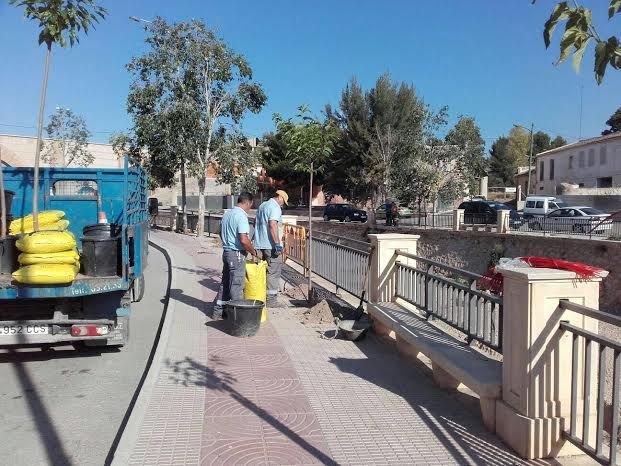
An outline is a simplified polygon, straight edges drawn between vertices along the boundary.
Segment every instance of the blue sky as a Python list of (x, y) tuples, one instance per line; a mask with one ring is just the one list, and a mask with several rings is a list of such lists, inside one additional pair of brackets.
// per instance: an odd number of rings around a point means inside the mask
[[(263, 84), (270, 100), (262, 113), (244, 120), (244, 131), (256, 137), (273, 128), (272, 114), (277, 111), (289, 117), (302, 102), (319, 113), (326, 103), (338, 104), (340, 92), (353, 75), (366, 87), (372, 86), (377, 76), (388, 70), (396, 80), (412, 83), (428, 104), (437, 107), (448, 104), (453, 121), (460, 114), (476, 117), (489, 148), (493, 139), (509, 131), (513, 123), (529, 125), (572, 140), (579, 137), (580, 89), (583, 85), (582, 137), (598, 136), (605, 122), (621, 103), (621, 72), (609, 70), (604, 85), (594, 84), (592, 52), (587, 53), (581, 74), (576, 75), (570, 65), (552, 66), (557, 57), (558, 41), (546, 52), (540, 34), (554, 2), (539, 0), (534, 7), (529, 0), (317, 0), (304, 2), (288, 0), (175, 0), (111, 0), (104, 2), (110, 17), (73, 49), (54, 49), (46, 111), (47, 115), (57, 106), (66, 106), (85, 117), (96, 141), (107, 142), (109, 132), (123, 130), (131, 124), (124, 108), (130, 78), (124, 67), (131, 57), (144, 51), (144, 29), (128, 19), (131, 14), (150, 19), (158, 14), (171, 22), (199, 18), (218, 31), (236, 50), (246, 55), (253, 67), (256, 79)], [(37, 26), (23, 18), (21, 11), (0, 0), (0, 48), (3, 69), (0, 73), (0, 133), (35, 134), (45, 48), (36, 46)], [(617, 32), (621, 19), (612, 25), (606, 20), (606, 3), (601, 0), (582, 1), (595, 9), (594, 14), (604, 36)]]

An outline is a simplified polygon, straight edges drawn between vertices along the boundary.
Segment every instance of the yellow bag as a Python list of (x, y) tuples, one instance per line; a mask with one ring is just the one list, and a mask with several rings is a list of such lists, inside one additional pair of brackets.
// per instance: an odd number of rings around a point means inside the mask
[(18, 258), (19, 263), (23, 266), (25, 265), (42, 264), (68, 264), (75, 265), (79, 260), (79, 252), (74, 248), (73, 250), (53, 253), (21, 253)]
[[(27, 233), (28, 230), (33, 231), (33, 227), (34, 219), (32, 214), (11, 221), (9, 228), (10, 232), (16, 232), (11, 234)], [(50, 210), (46, 211), (42, 211), (38, 213), (39, 226), (57, 222), (65, 216), (65, 212), (58, 210)]]
[[(267, 261), (261, 261), (258, 263), (246, 262), (245, 271), (245, 276), (244, 299), (258, 300), (266, 304), (267, 292)], [(266, 306), (264, 306), (262, 311), (261, 322), (265, 322), (267, 319), (267, 313)]]
[(39, 231), (31, 234), (17, 240), (16, 245), (21, 252), (32, 254), (61, 252), (66, 251), (70, 251), (76, 248), (76, 241), (74, 236), (69, 232), (65, 231), (61, 232), (53, 231)]
[(21, 283), (30, 284), (51, 285), (71, 283), (75, 279), (77, 272), (74, 265), (64, 264), (36, 264), (22, 267), (15, 271), (12, 275), (15, 280)]
[[(61, 219), (53, 223), (41, 224), (39, 226), (39, 231), (63, 231), (67, 230), (70, 224), (68, 220)], [(31, 233), (35, 230), (32, 224), (26, 228), (14, 229), (10, 229), (9, 234), (14, 235), (23, 234), (27, 234)]]

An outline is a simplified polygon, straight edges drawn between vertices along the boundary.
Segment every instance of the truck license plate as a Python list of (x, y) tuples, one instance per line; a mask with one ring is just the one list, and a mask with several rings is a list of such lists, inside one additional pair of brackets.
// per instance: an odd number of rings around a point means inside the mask
[(47, 325), (0, 325), (0, 336), (9, 335), (16, 335), (20, 334), (29, 335), (40, 335), (49, 333), (49, 329)]

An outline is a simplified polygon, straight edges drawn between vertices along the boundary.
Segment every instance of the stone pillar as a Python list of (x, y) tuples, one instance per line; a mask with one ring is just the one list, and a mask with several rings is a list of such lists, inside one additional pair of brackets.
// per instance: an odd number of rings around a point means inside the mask
[(509, 230), (510, 211), (506, 210), (499, 210), (497, 213), (497, 233), (507, 233)]
[[(580, 328), (597, 333), (597, 321), (581, 314), (560, 309), (557, 303), (563, 299), (593, 308), (598, 309), (600, 279), (579, 280), (575, 273), (549, 269), (525, 268), (504, 271), (503, 312), (503, 368), (502, 399), (496, 402), (496, 433), (522, 457), (530, 459), (581, 453), (562, 438), (561, 431), (567, 425), (571, 399), (572, 355), (572, 338), (570, 334), (559, 332), (560, 321), (567, 321)], [(579, 380), (583, 380), (583, 360), (578, 371)], [(584, 359), (584, 344), (579, 356)], [(579, 396), (578, 405), (582, 408), (583, 402)], [(597, 425), (594, 418), (590, 425)]]
[(453, 211), (454, 217), (454, 230), (456, 231), (460, 231), (464, 222), (464, 209), (457, 209)]
[[(395, 268), (396, 260), (395, 253), (398, 249), (411, 254), (417, 254), (417, 243), (420, 237), (419, 235), (411, 235), (403, 234), (390, 233), (386, 234), (372, 234), (368, 235), (371, 241), (372, 249), (372, 253), (371, 266), (369, 278), (369, 298), (371, 303), (389, 302), (393, 301), (395, 290)], [(403, 258), (403, 262), (414, 265), (415, 261), (411, 259)]]

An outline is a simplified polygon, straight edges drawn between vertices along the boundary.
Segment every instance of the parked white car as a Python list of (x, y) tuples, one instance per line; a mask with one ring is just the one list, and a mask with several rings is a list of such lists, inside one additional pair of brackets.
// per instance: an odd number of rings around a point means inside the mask
[(566, 232), (578, 234), (585, 233), (591, 233), (602, 234), (612, 229), (612, 220), (609, 214), (590, 207), (568, 207), (555, 210), (551, 212), (545, 217), (535, 217), (530, 219), (528, 223), (529, 230), (540, 230), (552, 232)]
[(536, 216), (544, 216), (553, 211), (567, 206), (563, 201), (557, 198), (548, 196), (528, 196), (523, 211), (525, 218)]

